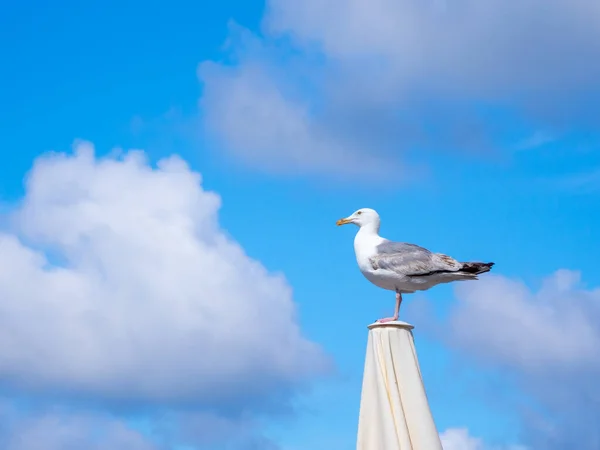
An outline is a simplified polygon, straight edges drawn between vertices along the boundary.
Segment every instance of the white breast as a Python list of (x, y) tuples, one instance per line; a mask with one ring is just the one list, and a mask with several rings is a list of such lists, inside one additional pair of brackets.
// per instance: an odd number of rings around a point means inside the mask
[(356, 259), (361, 272), (365, 273), (373, 270), (369, 260), (376, 252), (376, 246), (382, 242), (382, 238), (378, 234), (370, 232), (364, 228), (361, 228), (357, 233), (354, 240), (354, 246)]
[(354, 246), (357, 263), (362, 274), (372, 283), (381, 288), (395, 291), (398, 280), (394, 273), (386, 270), (374, 270), (369, 259), (376, 254), (376, 247), (384, 241), (377, 233), (362, 227), (357, 234), (354, 241)]

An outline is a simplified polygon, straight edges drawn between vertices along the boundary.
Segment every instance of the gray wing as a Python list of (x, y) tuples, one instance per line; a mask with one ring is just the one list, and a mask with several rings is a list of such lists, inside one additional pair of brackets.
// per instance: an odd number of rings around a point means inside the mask
[(424, 248), (413, 244), (393, 242), (386, 240), (377, 247), (377, 254), (370, 259), (373, 269), (384, 269), (392, 271), (405, 276), (423, 276), (438, 272), (452, 272), (460, 270), (462, 264), (448, 256), (431, 252)]

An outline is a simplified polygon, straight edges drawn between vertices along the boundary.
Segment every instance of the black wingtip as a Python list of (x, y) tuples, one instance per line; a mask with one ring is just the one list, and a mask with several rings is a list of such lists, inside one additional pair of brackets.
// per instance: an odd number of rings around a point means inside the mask
[(491, 271), (492, 267), (496, 264), (493, 262), (488, 262), (490, 263), (485, 263), (481, 264), (478, 272), (476, 273), (479, 274), (480, 274)]
[(492, 267), (495, 263), (491, 262), (489, 263), (473, 262), (463, 263), (461, 271), (468, 273), (476, 274), (476, 275), (484, 273), (490, 271)]

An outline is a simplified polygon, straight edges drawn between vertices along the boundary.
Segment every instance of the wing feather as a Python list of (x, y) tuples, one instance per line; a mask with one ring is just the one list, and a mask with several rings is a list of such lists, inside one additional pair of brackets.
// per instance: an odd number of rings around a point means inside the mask
[(424, 248), (414, 244), (394, 242), (385, 240), (377, 248), (377, 254), (371, 258), (371, 262), (373, 269), (378, 270), (378, 269), (389, 270), (404, 276), (426, 276), (434, 273), (443, 272), (455, 272), (460, 270), (463, 265), (454, 259), (446, 255), (431, 252)]

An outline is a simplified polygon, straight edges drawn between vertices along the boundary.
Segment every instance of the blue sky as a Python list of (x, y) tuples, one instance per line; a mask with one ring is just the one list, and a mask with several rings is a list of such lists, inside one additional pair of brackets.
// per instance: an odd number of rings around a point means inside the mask
[(354, 449), (367, 324), (393, 310), (394, 296), (369, 284), (357, 271), (352, 244), (355, 229), (335, 227), (335, 220), (365, 206), (379, 210), (384, 237), (416, 243), (463, 260), (495, 260), (494, 272), (477, 282), (442, 287), (407, 297), (401, 315), (416, 326), (417, 349), (434, 416), (447, 450), (596, 449), (600, 445), (597, 377), (600, 373), (600, 279), (597, 273), (600, 179), (598, 7), (592, 0), (535, 2), (526, 7), (495, 0), (457, 2), (300, 0), (227, 1), (216, 4), (176, 1), (161, 5), (135, 1), (52, 5), (36, 2), (9, 5), (0, 19), (1, 56), (0, 89), (0, 200), (2, 216), (0, 235), (0, 309), (3, 317), (0, 352), (0, 442), (10, 450), (61, 449)]

